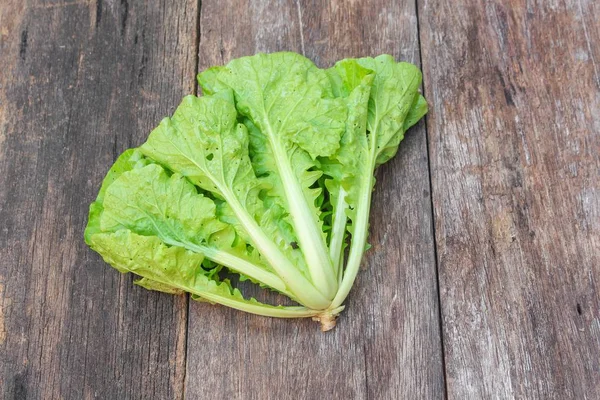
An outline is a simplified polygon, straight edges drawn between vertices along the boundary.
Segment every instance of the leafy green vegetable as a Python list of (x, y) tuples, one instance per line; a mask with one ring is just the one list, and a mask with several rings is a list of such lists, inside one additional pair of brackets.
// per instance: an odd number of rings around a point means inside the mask
[[(251, 56), (233, 60), (227, 65), (208, 69), (197, 76), (205, 96), (186, 96), (171, 118), (165, 118), (140, 148), (125, 151), (110, 169), (92, 206), (85, 234), (86, 243), (118, 270), (139, 275), (138, 286), (173, 294), (188, 292), (195, 298), (266, 316), (295, 318), (308, 317), (321, 321), (323, 331), (332, 328), (356, 277), (367, 243), (368, 223), (375, 168), (394, 156), (406, 131), (425, 115), (428, 105), (418, 91), (422, 73), (412, 64), (396, 63), (391, 56), (342, 60), (330, 69), (320, 69), (303, 56), (286, 52)], [(218, 276), (222, 268), (289, 297), (300, 306), (275, 306), (244, 298), (239, 290)]]

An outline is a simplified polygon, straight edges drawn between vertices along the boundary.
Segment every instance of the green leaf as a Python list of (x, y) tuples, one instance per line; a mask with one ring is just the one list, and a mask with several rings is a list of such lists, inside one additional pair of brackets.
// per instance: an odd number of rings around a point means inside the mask
[(306, 151), (314, 158), (318, 156), (328, 156), (334, 153), (339, 146), (339, 140), (344, 129), (344, 122), (346, 118), (346, 109), (340, 100), (333, 97), (330, 83), (325, 72), (319, 69), (308, 59), (298, 54), (282, 52), (273, 54), (259, 54), (249, 57), (243, 57), (232, 61), (216, 76), (220, 82), (233, 89), (237, 103), (237, 107), (241, 114), (249, 118), (267, 138), (286, 148), (293, 148), (294, 144)]
[(159, 236), (169, 243), (190, 248), (205, 255), (215, 261), (226, 265), (234, 271), (246, 274), (254, 279), (267, 279), (263, 282), (284, 293), (288, 293), (284, 283), (264, 264), (258, 258), (248, 254), (245, 244), (237, 239), (233, 229), (217, 219), (215, 214), (216, 208), (212, 201), (198, 193), (192, 185), (179, 175), (170, 176), (159, 166), (144, 158), (140, 150), (129, 150), (122, 154), (107, 174), (97, 199), (90, 207), (90, 215), (85, 234), (86, 242), (90, 244), (92, 235), (102, 232), (113, 232), (122, 228), (131, 229), (141, 234)]
[(276, 222), (278, 210), (266, 207), (260, 196), (262, 191), (268, 190), (267, 182), (256, 177), (248, 154), (248, 133), (245, 125), (237, 123), (237, 113), (233, 104), (220, 98), (187, 96), (171, 118), (164, 119), (140, 148), (144, 154), (187, 178), (192, 182), (225, 202), (221, 210), (222, 214), (231, 221), (240, 235), (251, 243), (278, 274), (301, 303), (314, 308), (326, 308), (330, 300), (316, 289), (303, 273), (305, 269), (297, 250), (290, 245), (289, 236), (281, 232), (280, 227)]
[(374, 71), (363, 67), (355, 60), (349, 59), (337, 63), (334, 67), (327, 70), (329, 76), (336, 94), (343, 98), (347, 105), (349, 113), (344, 134), (341, 139), (340, 148), (334, 156), (322, 160), (323, 171), (330, 177), (325, 183), (329, 193), (333, 216), (330, 243), (330, 254), (335, 263), (338, 280), (341, 276), (341, 266), (343, 262), (343, 251), (346, 238), (347, 224), (348, 217), (353, 218), (355, 210), (348, 205), (356, 206), (363, 180), (372, 180), (372, 164), (369, 158), (369, 146), (366, 131), (369, 99), (374, 76)]
[(200, 86), (204, 95), (212, 95), (227, 88), (217, 80), (217, 77), (221, 71), (225, 68), (221, 66), (216, 66), (207, 69), (202, 72), (198, 74), (197, 79)]
[(320, 311), (310, 310), (304, 307), (293, 307), (273, 306), (261, 303), (253, 299), (248, 300), (244, 299), (239, 290), (232, 289), (228, 282), (220, 282), (210, 278), (201, 266), (203, 255), (180, 247), (167, 245), (159, 238), (155, 236), (143, 236), (126, 229), (121, 229), (113, 233), (99, 233), (91, 236), (91, 246), (103, 256), (104, 260), (121, 271), (134, 273), (144, 278), (137, 283), (147, 285), (152, 289), (179, 290), (188, 292), (203, 299), (248, 312), (266, 316), (296, 318), (316, 315)]
[(136, 149), (128, 149), (119, 156), (107, 173), (103, 181), (96, 200), (91, 203), (89, 212), (88, 223), (85, 229), (84, 238), (87, 244), (90, 245), (90, 238), (93, 234), (101, 231), (100, 226), (100, 219), (103, 209), (102, 202), (107, 189), (121, 174), (136, 168), (141, 168), (149, 162), (145, 159), (140, 151)]
[(102, 231), (109, 231), (113, 232), (121, 228), (131, 229), (143, 235), (153, 235), (161, 237), (164, 241), (176, 243), (183, 242), (191, 242), (196, 244), (207, 243), (210, 236), (219, 231), (225, 229), (227, 225), (216, 218), (216, 207), (213, 201), (199, 193), (185, 178), (178, 174), (168, 175), (162, 167), (156, 164), (151, 164), (142, 168), (133, 170), (124, 173), (110, 185), (105, 192), (103, 204), (104, 208), (100, 223)]
[(427, 103), (422, 95), (418, 94), (417, 95), (414, 100), (411, 108), (405, 118), (403, 128), (400, 133), (395, 135), (380, 152), (377, 158), (377, 165), (380, 165), (388, 161), (395, 156), (400, 142), (404, 137), (404, 133), (415, 124), (427, 113), (428, 109)]
[[(393, 158), (406, 131), (427, 114), (427, 103), (419, 91), (421, 72), (413, 65), (395, 61), (390, 55), (342, 60), (324, 71), (299, 54), (285, 52), (238, 58), (225, 66), (209, 68), (196, 76), (204, 97), (186, 96), (171, 118), (165, 118), (140, 148), (126, 151), (111, 167), (92, 205), (84, 236), (87, 243), (118, 270), (141, 276), (135, 283), (148, 289), (175, 294), (189, 292), (194, 300), (217, 303), (256, 314), (280, 317), (313, 317), (330, 330), (357, 275), (367, 242), (375, 168)], [(305, 307), (275, 307), (244, 298), (229, 282), (218, 277), (224, 267), (241, 278), (282, 293)]]
[(271, 186), (269, 193), (290, 215), (288, 221), (294, 228), (312, 280), (327, 297), (333, 295), (337, 287), (337, 282), (325, 241), (319, 209), (314, 203), (320, 192), (311, 188), (321, 174), (315, 160), (317, 156), (330, 156), (338, 149), (347, 116), (347, 107), (343, 101), (334, 97), (329, 80), (325, 72), (319, 69), (309, 60), (295, 53), (277, 53), (268, 55), (262, 54), (233, 60), (216, 76), (219, 81), (233, 90), (238, 111), (242, 115), (250, 133), (253, 152), (253, 162), (258, 172)]
[(423, 96), (419, 94), (416, 99), (413, 103), (412, 107), (406, 117), (404, 124), (404, 131), (406, 131), (413, 126), (420, 120), (425, 116), (428, 111), (428, 104)]
[[(374, 134), (375, 153), (377, 157), (376, 165), (380, 165), (388, 160), (396, 153), (399, 143), (403, 139), (405, 131), (404, 127), (408, 113), (419, 98), (418, 90), (421, 84), (422, 76), (418, 68), (412, 64), (403, 62), (397, 63), (390, 55), (382, 55), (375, 58), (364, 58), (357, 60), (361, 65), (376, 72), (369, 104), (369, 110), (367, 128), (370, 134)], [(378, 157), (383, 153), (383, 157)]]
[[(367, 246), (371, 195), (375, 181), (373, 176), (375, 168), (395, 155), (406, 130), (421, 118), (426, 111), (426, 105), (418, 92), (421, 81), (421, 73), (414, 65), (406, 63), (396, 63), (391, 56), (383, 55), (376, 58), (364, 58), (356, 60), (344, 60), (338, 63), (328, 73), (339, 95), (351, 100), (353, 93), (359, 93), (365, 84), (360, 78), (366, 74), (359, 66), (375, 73), (370, 88), (365, 128), (358, 124), (355, 129), (347, 128), (340, 148), (329, 163), (333, 165), (327, 172), (333, 179), (327, 183), (332, 194), (337, 192), (345, 194), (344, 201), (339, 198), (332, 203), (334, 215), (343, 215), (342, 208), (352, 222), (348, 227), (352, 240), (345, 272), (332, 306), (340, 305), (347, 295), (355, 279), (364, 252)], [(358, 115), (365, 110), (355, 104), (349, 107)], [(364, 92), (359, 98), (364, 102)]]
[(180, 295), (185, 293), (183, 290), (173, 286), (146, 278), (141, 278), (133, 282), (138, 285), (146, 289), (151, 290), (158, 291), (170, 294)]

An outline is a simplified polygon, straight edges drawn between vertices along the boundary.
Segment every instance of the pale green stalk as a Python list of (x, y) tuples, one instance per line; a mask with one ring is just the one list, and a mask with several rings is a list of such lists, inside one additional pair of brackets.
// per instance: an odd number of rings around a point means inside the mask
[(189, 287), (184, 285), (179, 285), (167, 280), (162, 280), (159, 278), (153, 277), (152, 279), (157, 282), (174, 287), (199, 296), (207, 300), (227, 306), (232, 308), (250, 313), (268, 317), (287, 318), (302, 318), (315, 316), (323, 312), (320, 310), (315, 310), (304, 307), (291, 306), (285, 307), (270, 307), (262, 305), (259, 303), (253, 304), (241, 301), (228, 297), (208, 292), (197, 291), (193, 287)]
[(337, 200), (337, 204), (335, 207), (335, 213), (333, 216), (333, 224), (331, 232), (331, 237), (329, 249), (330, 251), (330, 257), (333, 262), (333, 269), (339, 283), (341, 282), (343, 265), (343, 245), (346, 231), (347, 221), (346, 210), (347, 212), (347, 204), (345, 200), (346, 193), (344, 189), (340, 187)]
[(334, 269), (325, 244), (321, 230), (315, 221), (315, 217), (307, 203), (301, 188), (293, 172), (288, 158), (275, 137), (269, 125), (268, 134), (269, 140), (284, 189), (287, 202), (297, 236), (313, 282), (318, 289), (325, 297), (332, 298), (337, 290), (337, 279), (334, 273)]
[(364, 170), (369, 174), (365, 174), (362, 180), (361, 189), (356, 209), (356, 217), (353, 221), (353, 231), (350, 250), (343, 278), (337, 293), (330, 307), (334, 308), (339, 306), (344, 302), (350, 291), (358, 273), (367, 242), (369, 221), (370, 207), (374, 181), (373, 174), (376, 155), (376, 144), (374, 138), (375, 135), (371, 135), (370, 158), (371, 162), (369, 168)]
[(207, 258), (230, 269), (231, 270), (243, 274), (272, 288), (288, 296), (296, 297), (293, 293), (288, 290), (286, 285), (282, 279), (277, 275), (255, 265), (251, 262), (231, 254), (225, 251), (215, 249), (207, 246), (197, 245), (187, 242), (179, 244), (183, 247), (195, 252), (201, 253)]
[(301, 303), (306, 306), (316, 310), (321, 310), (327, 308), (330, 303), (330, 298), (325, 297), (282, 253), (273, 241), (267, 237), (255, 220), (249, 215), (239, 202), (236, 197), (224, 188), (220, 188), (228, 203), (249, 235), (252, 239), (253, 243), (259, 251), (281, 278), (289, 289), (294, 293), (294, 297)]

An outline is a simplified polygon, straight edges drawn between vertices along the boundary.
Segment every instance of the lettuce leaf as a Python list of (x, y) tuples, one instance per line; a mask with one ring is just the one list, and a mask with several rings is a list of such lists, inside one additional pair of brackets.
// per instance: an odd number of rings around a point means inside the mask
[[(333, 204), (333, 215), (346, 215), (351, 222), (347, 228), (351, 235), (351, 242), (348, 259), (339, 289), (332, 303), (333, 307), (341, 305), (349, 293), (358, 272), (363, 254), (367, 247), (368, 224), (372, 191), (375, 183), (374, 172), (376, 167), (388, 161), (396, 152), (406, 130), (422, 117), (428, 108), (418, 91), (422, 79), (421, 72), (414, 65), (407, 63), (397, 63), (390, 55), (382, 55), (376, 58), (347, 59), (339, 62), (328, 72), (340, 95), (348, 94), (348, 102), (365, 88), (368, 80), (371, 80), (365, 127), (360, 125), (364, 120), (356, 122), (356, 129), (346, 129), (347, 139), (342, 141), (341, 149), (331, 158), (340, 165), (335, 172), (330, 172), (332, 178), (331, 187), (341, 187), (338, 199)], [(341, 225), (347, 221), (339, 217), (338, 228), (335, 223), (332, 231), (341, 230)], [(373, 75), (368, 75), (365, 70), (372, 71)]]
[[(304, 56), (288, 52), (247, 56), (202, 72), (198, 77), (204, 96), (186, 96), (171, 118), (165, 118), (140, 147), (123, 153), (107, 173), (95, 202), (91, 203), (85, 242), (118, 271), (139, 275), (138, 286), (173, 294), (190, 293), (194, 299), (217, 303), (255, 314), (278, 317), (313, 317), (321, 322), (323, 330), (332, 328), (356, 277), (367, 243), (368, 223), (375, 168), (393, 158), (406, 131), (425, 115), (428, 105), (418, 91), (422, 75), (414, 65), (396, 62), (391, 56), (342, 60), (329, 69), (320, 69)], [(301, 306), (274, 306), (246, 299), (228, 280), (220, 280), (218, 273), (222, 267), (266, 288), (277, 290)]]
[(313, 160), (318, 156), (331, 156), (339, 147), (340, 138), (344, 131), (347, 109), (341, 100), (333, 96), (331, 85), (325, 72), (319, 69), (308, 59), (298, 54), (285, 52), (270, 55), (260, 54), (235, 60), (229, 63), (216, 77), (219, 82), (233, 90), (237, 109), (246, 119), (253, 141), (256, 156), (255, 163), (272, 187), (269, 194), (279, 200), (279, 204), (290, 216), (289, 222), (295, 231), (312, 279), (325, 296), (332, 296), (338, 288), (332, 263), (328, 255), (326, 239), (322, 229), (319, 209), (314, 203), (320, 191), (311, 188), (321, 174)]

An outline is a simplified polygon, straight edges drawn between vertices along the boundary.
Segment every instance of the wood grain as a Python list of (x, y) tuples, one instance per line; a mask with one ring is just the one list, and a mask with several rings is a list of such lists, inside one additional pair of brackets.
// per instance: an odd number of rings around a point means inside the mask
[[(327, 334), (320, 333), (315, 322), (268, 319), (204, 304), (190, 303), (186, 384), (186, 398), (266, 399), (434, 399), (443, 397), (443, 377), (428, 171), (425, 126), (421, 125), (409, 134), (396, 158), (379, 171), (371, 221), (373, 250), (369, 253), (337, 327)], [(390, 53), (401, 59), (419, 63), (416, 16), (414, 2), (374, 1), (367, 5), (361, 2), (227, 1), (204, 0), (201, 8), (199, 58), (200, 70), (213, 65), (221, 65), (233, 58), (261, 51), (291, 50), (303, 53), (322, 66), (328, 66), (340, 58)]]
[(419, 9), (426, 95), (433, 106), (427, 121), (430, 140), (435, 227), (438, 248), (448, 395), (453, 399), (600, 399), (600, 164), (600, 3), (592, 1), (526, 1), (422, 0)]
[[(600, 4), (591, 0), (518, 1), (430, 0), (408, 1), (202, 0), (173, 1), (0, 1), (0, 371), (0, 397), (10, 399), (181, 399), (321, 399), (435, 399), (447, 396), (452, 399), (600, 399), (600, 22)], [(82, 237), (89, 206), (110, 163), (126, 148), (140, 144), (161, 118), (173, 111), (183, 95), (194, 91), (197, 62), (201, 70), (256, 51), (298, 50), (325, 67), (339, 58), (387, 53), (417, 64), (423, 59), (425, 93), (431, 108), (426, 127), (422, 122), (406, 137), (396, 158), (379, 170), (371, 221), (373, 245), (336, 329), (324, 335), (312, 321), (271, 320), (134, 287), (131, 278), (117, 273), (84, 245)], [(446, 367), (443, 362), (435, 257), (436, 243)], [(430, 196), (428, 147), (433, 191)]]
[(0, 397), (6, 399), (75, 399), (182, 398), (187, 300), (134, 287), (131, 278), (118, 274), (83, 244), (83, 231), (87, 218), (87, 207), (95, 196), (105, 172), (121, 151), (142, 141), (153, 126), (176, 106), (183, 95), (194, 91), (197, 2), (107, 2), (24, 2), (3, 0), (0, 6), (0, 222)]

